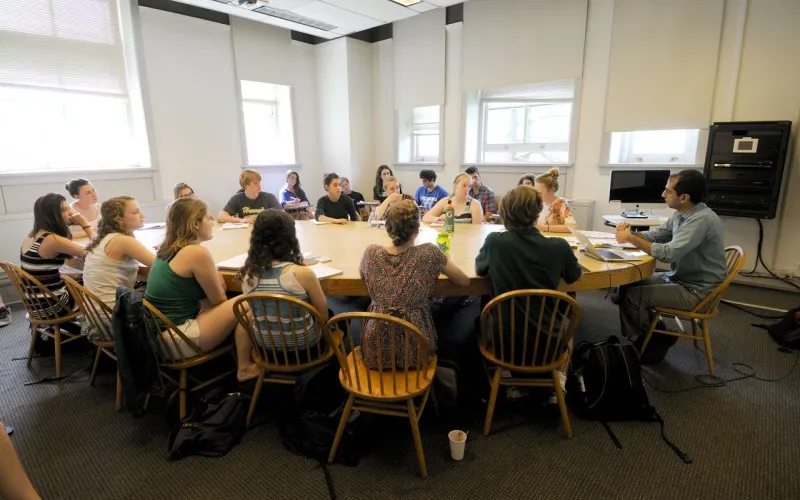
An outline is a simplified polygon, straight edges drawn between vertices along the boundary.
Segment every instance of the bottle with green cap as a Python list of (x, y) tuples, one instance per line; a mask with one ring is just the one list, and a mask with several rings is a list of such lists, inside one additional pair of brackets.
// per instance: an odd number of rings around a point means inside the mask
[(436, 240), (436, 245), (449, 259), (450, 255), (450, 248), (451, 246), (450, 233), (444, 232), (444, 231), (439, 233)]
[(444, 211), (445, 216), (444, 227), (446, 233), (453, 233), (454, 231), (455, 223), (454, 208), (450, 199)]

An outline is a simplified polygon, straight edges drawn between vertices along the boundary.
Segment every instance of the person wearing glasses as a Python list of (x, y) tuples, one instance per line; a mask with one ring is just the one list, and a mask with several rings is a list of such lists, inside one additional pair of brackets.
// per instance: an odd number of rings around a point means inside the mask
[(193, 190), (188, 184), (181, 182), (174, 185), (173, 191), (174, 199), (166, 207), (166, 211), (169, 211), (174, 202), (182, 198), (193, 197), (195, 194)]

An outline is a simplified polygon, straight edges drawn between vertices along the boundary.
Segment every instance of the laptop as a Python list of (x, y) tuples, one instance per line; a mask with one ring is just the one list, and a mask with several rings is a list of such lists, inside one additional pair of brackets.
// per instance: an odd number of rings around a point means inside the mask
[(576, 237), (579, 243), (579, 248), (583, 249), (587, 255), (601, 261), (608, 262), (615, 262), (638, 261), (642, 258), (636, 255), (620, 250), (606, 249), (596, 248), (591, 242), (588, 237), (579, 230), (571, 229), (572, 234)]

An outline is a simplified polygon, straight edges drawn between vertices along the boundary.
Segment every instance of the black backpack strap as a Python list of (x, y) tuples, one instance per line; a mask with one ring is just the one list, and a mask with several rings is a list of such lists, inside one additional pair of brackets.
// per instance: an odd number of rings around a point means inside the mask
[(605, 420), (600, 420), (601, 425), (602, 425), (613, 442), (618, 449), (623, 449), (622, 445), (618, 438), (611, 428)]
[(685, 464), (690, 464), (694, 461), (684, 452), (673, 443), (668, 438), (665, 433), (665, 424), (661, 416), (656, 412), (654, 412), (654, 418), (660, 425), (661, 432), (661, 436), (663, 440), (676, 454)]

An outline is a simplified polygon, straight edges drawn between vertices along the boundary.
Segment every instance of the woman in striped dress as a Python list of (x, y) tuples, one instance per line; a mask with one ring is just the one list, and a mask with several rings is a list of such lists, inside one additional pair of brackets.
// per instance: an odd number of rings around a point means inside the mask
[(56, 297), (57, 301), (41, 296), (31, 298), (48, 299), (44, 308), (47, 318), (39, 319), (50, 319), (68, 314), (74, 310), (75, 304), (68, 292), (60, 273), (60, 268), (66, 262), (72, 267), (81, 268), (86, 248), (72, 241), (69, 225), (87, 225), (86, 219), (81, 215), (74, 213), (64, 197), (54, 192), (38, 198), (34, 205), (34, 225), (32, 230), (23, 242), (20, 251), (21, 268), (38, 280)]
[[(291, 216), (281, 210), (269, 209), (258, 215), (253, 226), (248, 256), (239, 274), (245, 293), (256, 292), (266, 292), (287, 295), (308, 302), (318, 310), (323, 321), (327, 321), (329, 313), (326, 299), (315, 273), (304, 265), (295, 230), (295, 221)], [(270, 347), (274, 346), (277, 352), (294, 351), (296, 337), (296, 348), (303, 353), (323, 340), (317, 337), (313, 317), (296, 306), (288, 307), (283, 303), (277, 308), (274, 302), (267, 302), (263, 308), (259, 302), (254, 304), (255, 319), (259, 324), (258, 330), (265, 334), (256, 339), (259, 345)]]

